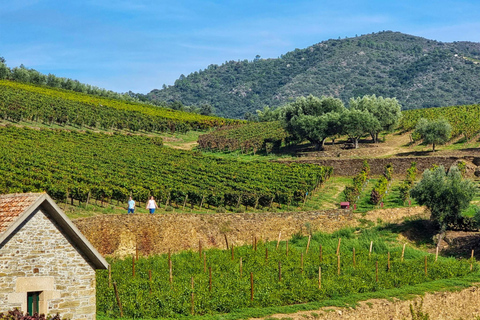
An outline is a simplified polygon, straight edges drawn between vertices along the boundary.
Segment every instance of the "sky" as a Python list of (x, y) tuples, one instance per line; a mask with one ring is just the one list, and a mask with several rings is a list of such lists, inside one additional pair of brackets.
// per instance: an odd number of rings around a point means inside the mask
[(461, 41), (480, 42), (480, 0), (474, 0), (390, 0), (345, 1), (341, 0), (274, 0), (270, 1), (254, 0), (213, 1), (209, 0), (134, 1), (92, 0), (73, 1), (66, 0), (0, 0), (0, 57), (4, 57), (9, 68), (22, 64), (46, 74), (50, 73), (118, 92), (130, 91), (144, 93), (161, 88), (163, 84), (170, 85), (182, 74), (186, 75), (205, 68), (211, 64), (220, 64), (232, 60), (253, 60), (257, 54), (264, 58), (276, 58), (296, 48), (304, 48), (328, 39), (337, 39), (387, 30), (396, 31), (444, 42)]

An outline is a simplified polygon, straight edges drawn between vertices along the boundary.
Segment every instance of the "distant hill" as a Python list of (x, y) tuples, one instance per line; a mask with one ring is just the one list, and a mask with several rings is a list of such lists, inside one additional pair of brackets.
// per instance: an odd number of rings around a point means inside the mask
[(341, 98), (345, 103), (352, 97), (374, 94), (386, 97), (396, 97), (405, 109), (445, 106), (478, 103), (480, 99), (480, 43), (464, 42), (445, 43), (396, 32), (387, 31), (351, 38), (324, 41), (304, 49), (296, 49), (276, 59), (256, 59), (252, 61), (230, 61), (220, 65), (210, 65), (205, 70), (180, 77), (173, 86), (153, 90), (147, 95), (150, 99), (170, 102), (178, 101), (186, 105), (194, 105), (211, 104), (215, 109), (217, 115), (232, 118), (242, 118), (246, 112), (253, 113), (264, 106), (279, 106), (291, 101), (297, 97), (312, 94), (317, 96), (328, 95)]

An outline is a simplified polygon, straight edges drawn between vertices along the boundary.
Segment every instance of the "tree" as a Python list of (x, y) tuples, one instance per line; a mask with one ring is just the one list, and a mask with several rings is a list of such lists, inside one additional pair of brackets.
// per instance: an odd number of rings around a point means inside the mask
[(463, 179), (460, 171), (457, 166), (452, 166), (447, 174), (443, 166), (425, 170), (423, 174), (422, 179), (410, 192), (411, 197), (415, 199), (420, 205), (425, 205), (431, 213), (430, 219), (438, 224), (440, 231), (439, 244), (446, 230), (449, 225), (457, 225), (462, 218), (461, 212), (469, 207), (470, 203), (478, 189), (471, 180)]
[(201, 115), (210, 116), (214, 114), (214, 110), (212, 106), (209, 104), (202, 104), (200, 107), (200, 113)]
[(414, 134), (416, 134), (420, 136), (426, 144), (432, 144), (432, 149), (435, 153), (435, 144), (444, 144), (450, 139), (452, 130), (451, 126), (447, 120), (443, 119), (432, 120), (428, 120), (422, 117), (417, 123)]
[(367, 111), (363, 111), (356, 109), (350, 109), (342, 114), (341, 122), (342, 132), (348, 136), (354, 142), (355, 148), (358, 148), (358, 142), (359, 138), (368, 133), (374, 131), (379, 130), (380, 124), (377, 118)]
[(401, 110), (401, 106), (396, 98), (389, 98), (377, 97), (374, 95), (364, 95), (366, 96), (355, 98), (357, 99), (351, 98), (349, 102), (350, 109), (356, 109), (370, 112), (380, 123), (380, 128), (374, 128), (369, 132), (374, 142), (378, 142), (378, 136), (381, 131), (392, 131), (397, 125), (402, 115)]

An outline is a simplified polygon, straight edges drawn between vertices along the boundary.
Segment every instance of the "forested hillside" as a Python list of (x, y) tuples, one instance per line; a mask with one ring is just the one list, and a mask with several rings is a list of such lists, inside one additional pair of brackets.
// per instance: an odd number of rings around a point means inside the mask
[(291, 101), (298, 97), (312, 94), (316, 96), (328, 95), (340, 98), (346, 103), (349, 98), (372, 94), (387, 97), (396, 97), (405, 109), (409, 109), (478, 103), (480, 99), (480, 43), (462, 42), (444, 43), (395, 32), (388, 31), (351, 38), (324, 41), (304, 49), (296, 49), (276, 59), (265, 59), (257, 58), (253, 61), (230, 61), (220, 65), (210, 65), (205, 70), (180, 77), (174, 85), (150, 92), (149, 96), (152, 100), (171, 101), (179, 101), (186, 105), (196, 105), (211, 104), (215, 109), (217, 115), (228, 117), (241, 118), (248, 112), (253, 113), (264, 106), (279, 106)]

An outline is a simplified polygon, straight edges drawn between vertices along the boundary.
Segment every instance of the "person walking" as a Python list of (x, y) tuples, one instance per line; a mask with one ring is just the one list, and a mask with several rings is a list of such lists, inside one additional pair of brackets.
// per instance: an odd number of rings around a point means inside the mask
[(130, 195), (128, 202), (128, 214), (132, 213), (133, 214), (135, 210), (135, 202)]
[(149, 209), (150, 214), (154, 214), (156, 208), (157, 210), (158, 206), (153, 196), (151, 196), (147, 203), (146, 208), (148, 211)]

